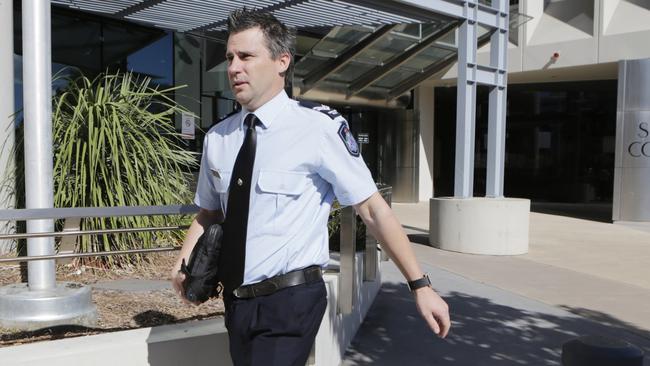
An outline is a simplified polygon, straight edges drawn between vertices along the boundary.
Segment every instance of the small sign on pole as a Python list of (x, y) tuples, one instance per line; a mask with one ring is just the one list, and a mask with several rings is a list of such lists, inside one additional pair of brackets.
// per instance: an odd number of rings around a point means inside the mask
[(361, 153), (363, 149), (363, 145), (369, 143), (369, 134), (366, 132), (360, 132), (359, 134), (358, 132), (357, 138), (359, 146), (360, 153)]
[(182, 138), (191, 140), (195, 139), (195, 118), (192, 114), (186, 113), (182, 113), (182, 128), (181, 130)]
[(358, 133), (358, 143), (361, 144), (368, 144), (369, 142), (369, 134), (365, 132), (362, 132)]

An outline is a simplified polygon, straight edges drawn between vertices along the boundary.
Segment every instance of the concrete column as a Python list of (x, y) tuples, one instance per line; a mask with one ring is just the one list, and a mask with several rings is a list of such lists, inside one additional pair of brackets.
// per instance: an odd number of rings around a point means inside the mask
[[(13, 179), (9, 179), (8, 174), (12, 173), (14, 163), (11, 152), (14, 145), (14, 128), (11, 116), (14, 112), (14, 78), (13, 51), (14, 47), (13, 38), (13, 0), (0, 0), (0, 45), (0, 80), (3, 80), (0, 84), (0, 210), (14, 208), (12, 192), (15, 188), (15, 183)], [(13, 246), (13, 241), (7, 240), (0, 240), (0, 254), (9, 252)], [(0, 222), (0, 234), (6, 234), (13, 231), (14, 223), (10, 222)]]
[[(53, 208), (53, 155), (52, 132), (52, 89), (51, 60), (51, 15), (50, 2), (41, 0), (23, 0), (22, 5), (23, 60), (24, 130), (25, 158), (25, 190), (26, 208)], [(28, 262), (28, 280), (30, 290), (54, 289), (55, 285), (55, 260), (40, 260)], [(28, 256), (55, 255), (54, 237), (28, 238)], [(44, 220), (31, 220), (27, 222), (27, 233), (54, 232), (54, 221), (50, 219)]]
[(419, 201), (428, 201), (433, 197), (434, 191), (433, 183), (434, 147), (434, 87), (420, 86), (415, 91), (416, 98), (415, 103), (419, 116), (419, 127), (418, 146), (419, 152), (418, 156), (419, 184), (419, 191), (418, 193)]

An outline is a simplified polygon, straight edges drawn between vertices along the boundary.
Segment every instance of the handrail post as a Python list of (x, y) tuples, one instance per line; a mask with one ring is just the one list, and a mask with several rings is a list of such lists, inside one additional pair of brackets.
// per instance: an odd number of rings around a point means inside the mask
[(356, 258), (355, 254), (356, 250), (356, 213), (351, 205), (341, 209), (340, 220), (340, 275), (338, 284), (339, 290), (339, 296), (338, 307), (339, 313), (346, 314), (350, 314), (353, 308), (355, 293), (356, 295), (355, 276)]
[[(392, 187), (388, 188), (382, 192), (382, 196), (389, 206), (392, 206)], [(382, 249), (381, 252), (381, 261), (388, 261), (389, 259), (388, 255), (386, 251)], [(381, 248), (381, 245), (378, 246)]]
[[(75, 252), (76, 242), (79, 236), (62, 236), (60, 242), (59, 247), (58, 254), (70, 254)], [(64, 224), (63, 232), (69, 232), (73, 231), (77, 232), (81, 230), (81, 218), (66, 218)], [(67, 259), (60, 259), (57, 264), (67, 264), (72, 262), (71, 258)]]
[(364, 281), (374, 281), (377, 276), (377, 268), (378, 246), (378, 242), (366, 228), (366, 236), (364, 256)]

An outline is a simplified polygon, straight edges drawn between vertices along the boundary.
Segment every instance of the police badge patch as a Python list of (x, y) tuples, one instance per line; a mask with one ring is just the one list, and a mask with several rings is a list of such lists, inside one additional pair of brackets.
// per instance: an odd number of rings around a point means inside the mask
[(352, 156), (357, 157), (360, 155), (359, 147), (347, 124), (346, 123), (342, 123), (338, 131), (338, 134), (341, 138), (348, 151)]

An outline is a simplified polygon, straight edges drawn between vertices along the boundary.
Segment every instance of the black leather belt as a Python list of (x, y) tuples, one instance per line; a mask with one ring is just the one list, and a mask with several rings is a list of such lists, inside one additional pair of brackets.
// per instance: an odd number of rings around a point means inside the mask
[(275, 276), (254, 284), (241, 286), (233, 291), (233, 295), (237, 298), (250, 298), (269, 295), (281, 289), (285, 288), (318, 281), (322, 278), (322, 272), (320, 266), (311, 266), (303, 269), (294, 271), (281, 275)]

